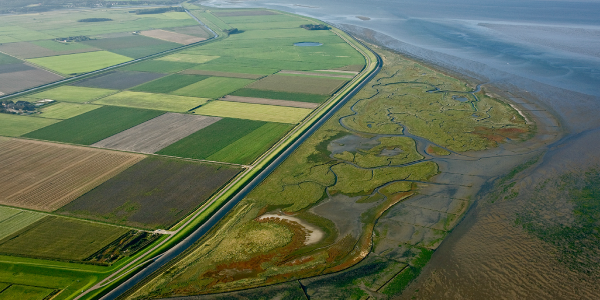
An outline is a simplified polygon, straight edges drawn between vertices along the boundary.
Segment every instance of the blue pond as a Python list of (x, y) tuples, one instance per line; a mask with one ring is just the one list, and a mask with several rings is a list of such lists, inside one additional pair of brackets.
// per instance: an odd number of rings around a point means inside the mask
[(297, 42), (299, 43), (295, 43), (294, 46), (309, 47), (319, 46), (323, 45), (322, 43), (314, 42)]

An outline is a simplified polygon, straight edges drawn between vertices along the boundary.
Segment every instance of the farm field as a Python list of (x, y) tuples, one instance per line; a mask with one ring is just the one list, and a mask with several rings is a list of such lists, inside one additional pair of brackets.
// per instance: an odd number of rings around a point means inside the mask
[(81, 261), (87, 258), (121, 236), (127, 233), (129, 229), (113, 226), (82, 221), (58, 217), (48, 217), (25, 228), (17, 233), (0, 241), (0, 253), (4, 254), (31, 257), (36, 257), (65, 260), (70, 261)]
[(49, 56), (62, 55), (86, 52), (98, 51), (99, 49), (84, 44), (74, 43), (65, 44), (49, 40), (39, 40), (41, 41), (29, 42), (6, 43), (0, 45), (0, 51), (19, 58), (24, 59), (36, 58)]
[(186, 96), (208, 98), (216, 99), (245, 86), (253, 82), (254, 80), (237, 78), (217, 77), (211, 77), (187, 86), (174, 91), (172, 93), (177, 95)]
[(273, 99), (294, 101), (314, 103), (322, 103), (329, 99), (330, 95), (320, 95), (304, 93), (293, 93), (283, 92), (264, 90), (252, 89), (248, 88), (244, 88), (236, 91), (229, 95), (235, 96), (248, 97)]
[(0, 240), (1, 240), (14, 233), (32, 224), (45, 217), (46, 215), (41, 213), (2, 206), (0, 206)]
[(111, 71), (103, 74), (82, 80), (71, 85), (75, 86), (97, 88), (118, 90), (127, 89), (165, 76), (167, 74), (129, 71)]
[(210, 76), (192, 75), (172, 74), (144, 84), (135, 87), (129, 90), (137, 92), (160, 93), (166, 94), (205, 79)]
[(0, 73), (0, 93), (8, 94), (22, 90), (53, 82), (64, 78), (65, 77), (40, 69), (26, 69), (28, 70)]
[(125, 91), (94, 101), (94, 104), (98, 104), (118, 106), (145, 109), (151, 109), (176, 112), (185, 112), (193, 109), (207, 102), (208, 99), (204, 98), (179, 96), (175, 95), (158, 94), (138, 92)]
[[(223, 118), (223, 119), (163, 149), (156, 153), (167, 155), (200, 159), (204, 159), (234, 163), (247, 164), (255, 160), (261, 153), (261, 149), (267, 150), (293, 126), (288, 124), (274, 123), (239, 119)], [(225, 136), (222, 132), (229, 132)]]
[(106, 148), (136, 152), (149, 153), (154, 153), (179, 140), (220, 120), (222, 118), (196, 115), (188, 115), (172, 113), (167, 113), (143, 123), (105, 139), (91, 145), (94, 147)]
[(158, 60), (154, 60), (148, 60), (140, 62), (121, 68), (123, 70), (144, 72), (157, 73), (176, 73), (186, 69), (192, 68), (198, 64), (193, 63), (177, 62)]
[(245, 103), (222, 101), (211, 101), (211, 102), (193, 111), (198, 114), (232, 118), (246, 119), (251, 120), (296, 124), (306, 117), (312, 111), (311, 109), (290, 107)]
[(44, 108), (41, 111), (40, 117), (55, 119), (66, 119), (88, 112), (100, 107), (102, 107), (98, 105), (61, 102)]
[(79, 103), (88, 102), (118, 92), (114, 90), (95, 88), (84, 87), (74, 86), (61, 86), (59, 87), (35, 94), (28, 97), (39, 99), (49, 99), (57, 101), (62, 101)]
[(329, 95), (333, 93), (345, 84), (348, 81), (339, 79), (327, 78), (322, 78), (298, 76), (291, 76), (279, 75), (275, 74), (264, 78), (249, 85), (247, 88), (286, 92), (291, 93), (305, 93), (314, 94)]
[(106, 51), (94, 51), (96, 52), (91, 52), (63, 55), (29, 59), (28, 61), (41, 66), (65, 75), (72, 75), (80, 73), (84, 73), (100, 69), (131, 60), (132, 58)]
[(57, 209), (129, 167), (145, 157), (141, 155), (117, 152), (35, 141), (11, 139), (0, 142), (0, 147), (2, 186), (0, 190), (0, 204), (45, 211), (52, 211)]
[(23, 135), (58, 122), (58, 120), (47, 119), (27, 116), (21, 116), (17, 115), (5, 114), (0, 113), (0, 122), (2, 125), (0, 128), (0, 135), (4, 136), (15, 137)]
[(224, 184), (240, 172), (241, 168), (231, 166), (207, 164), (197, 162), (157, 157), (148, 157), (140, 162), (57, 211), (61, 214), (150, 229), (162, 228), (167, 229), (184, 217), (205, 201)]
[(227, 72), (213, 71), (203, 70), (189, 69), (182, 72), (180, 74), (201, 75), (211, 76), (224, 77), (236, 78), (255, 79), (259, 79), (265, 76), (263, 75), (257, 74), (237, 73)]
[(205, 40), (207, 38), (202, 38), (188, 35), (186, 34), (169, 31), (165, 30), (158, 29), (154, 30), (143, 31), (139, 34), (146, 36), (175, 43), (187, 45), (190, 44)]
[[(54, 141), (77, 144), (89, 145), (149, 120), (158, 116), (164, 113), (163, 111), (146, 110), (123, 107), (104, 106), (99, 108), (43, 128), (27, 133), (25, 137), (44, 140)], [(42, 119), (50, 121), (50, 119)]]
[(280, 106), (293, 107), (301, 108), (314, 109), (320, 105), (316, 103), (300, 102), (296, 101), (280, 100), (261, 98), (257, 98), (236, 96), (226, 95), (218, 100), (225, 101), (236, 102), (249, 103)]
[(17, 285), (13, 284), (4, 288), (0, 288), (0, 298), (7, 300), (43, 300), (52, 295), (56, 291), (53, 289), (33, 286)]

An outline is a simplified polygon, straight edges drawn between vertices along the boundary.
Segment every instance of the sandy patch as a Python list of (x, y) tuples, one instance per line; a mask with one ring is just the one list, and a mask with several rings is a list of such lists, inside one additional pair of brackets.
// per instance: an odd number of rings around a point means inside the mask
[(266, 214), (257, 218), (257, 220), (262, 220), (266, 219), (271, 218), (286, 220), (297, 223), (306, 229), (307, 233), (306, 239), (304, 243), (305, 245), (309, 245), (314, 244), (321, 240), (324, 236), (324, 232), (318, 228), (309, 224), (302, 220), (291, 216), (275, 214)]

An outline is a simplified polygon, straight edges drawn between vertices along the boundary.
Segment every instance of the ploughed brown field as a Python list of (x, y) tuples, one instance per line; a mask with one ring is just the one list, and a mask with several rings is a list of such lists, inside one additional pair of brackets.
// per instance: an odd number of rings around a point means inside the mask
[(126, 153), (36, 141), (15, 139), (0, 140), (0, 204), (44, 211), (53, 211), (68, 203), (144, 158), (144, 155)]

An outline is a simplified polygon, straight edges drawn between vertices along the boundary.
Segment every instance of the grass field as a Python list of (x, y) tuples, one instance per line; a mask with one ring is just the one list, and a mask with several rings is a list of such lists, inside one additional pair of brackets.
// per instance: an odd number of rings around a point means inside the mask
[(10, 55), (24, 59), (70, 54), (95, 51), (100, 50), (100, 49), (77, 43), (74, 42), (66, 44), (48, 40), (39, 40), (41, 41), (25, 42), (20, 42), (4, 44), (0, 45), (0, 51)]
[(0, 241), (0, 253), (12, 255), (31, 257), (37, 257), (75, 261), (80, 261), (90, 256), (130, 230), (124, 228), (58, 217), (48, 217), (43, 220), (32, 225)]
[(3, 114), (3, 112), (0, 116), (0, 122), (3, 126), (0, 126), (0, 135), (5, 136), (10, 136), (14, 137), (22, 135), (53, 124), (57, 122), (57, 120), (47, 119), (34, 117), (13, 115), (9, 114)]
[(72, 85), (76, 86), (109, 89), (119, 90), (126, 89), (151, 81), (167, 75), (160, 73), (140, 72), (136, 71), (110, 71), (110, 72), (90, 77), (74, 83)]
[(294, 126), (292, 125), (277, 123), (267, 123), (251, 132), (206, 158), (210, 160), (228, 162), (242, 164), (250, 164), (263, 153), (265, 152), (286, 133)]
[(104, 68), (131, 60), (131, 58), (110, 52), (106, 51), (97, 51), (91, 52), (73, 54), (47, 57), (31, 59), (27, 60), (33, 63), (55, 71), (62, 74), (69, 75), (88, 72)]
[(83, 42), (85, 44), (94, 47), (110, 51), (129, 48), (151, 48), (158, 45), (164, 45), (166, 46), (165, 50), (168, 49), (177, 47), (182, 45), (175, 43), (171, 43), (161, 40), (140, 35), (133, 35), (120, 37), (110, 38), (105, 38), (90, 40)]
[(266, 124), (265, 122), (237, 119), (225, 118), (207, 127), (202, 130), (198, 131), (158, 152), (160, 154), (199, 159), (205, 159), (224, 148), (232, 143)]
[(326, 101), (329, 97), (329, 95), (320, 95), (304, 93), (294, 93), (275, 91), (253, 89), (247, 88), (243, 88), (236, 91), (230, 94), (234, 96), (251, 97), (262, 98), (283, 100), (298, 101), (303, 102), (318, 103), (322, 103)]
[[(78, 144), (89, 145), (158, 116), (164, 113), (163, 111), (143, 110), (123, 107), (105, 106), (94, 110), (29, 133), (25, 136), (31, 138), (54, 141)], [(55, 122), (54, 120), (38, 118), (51, 123)]]
[(11, 139), (0, 143), (1, 168), (0, 173), (2, 179), (0, 204), (45, 211), (52, 211), (57, 209), (110, 178), (130, 166), (143, 159), (142, 155), (42, 142), (26, 140)]
[(9, 64), (15, 64), (22, 63), (22, 61), (18, 59), (8, 55), (1, 53), (0, 54), (0, 65)]
[(96, 88), (81, 87), (75, 86), (61, 86), (56, 88), (32, 95), (31, 97), (41, 99), (50, 99), (58, 101), (75, 102), (79, 103), (91, 101), (99, 98), (118, 92), (115, 90)]
[(194, 112), (199, 114), (223, 117), (273, 122), (294, 124), (298, 123), (313, 111), (311, 109), (288, 107), (256, 104), (221, 101), (211, 101), (211, 102), (195, 110)]
[(158, 79), (135, 87), (130, 90), (133, 91), (138, 92), (159, 93), (169, 93), (184, 87), (205, 79), (210, 76), (195, 75), (191, 75), (173, 74), (168, 76), (164, 77)]
[(278, 91), (290, 93), (302, 93), (326, 95), (332, 94), (348, 81), (347, 80), (328, 78), (323, 78), (299, 76), (276, 75), (272, 75), (248, 85), (248, 88), (254, 89), (265, 90)]
[(263, 75), (258, 74), (238, 73), (226, 72), (216, 71), (200, 70), (192, 69), (191, 69), (181, 72), (181, 74), (200, 75), (214, 76), (223, 77), (237, 78), (252, 79), (259, 79), (265, 76)]
[(33, 286), (17, 285), (11, 285), (0, 292), (0, 298), (6, 300), (44, 300), (48, 298), (55, 290), (53, 289)]
[(216, 77), (211, 77), (195, 83), (171, 92), (174, 94), (183, 96), (187, 96), (217, 99), (227, 94), (245, 86), (253, 82), (254, 80), (238, 78)]
[(193, 63), (175, 62), (158, 60), (147, 60), (142, 62), (127, 66), (121, 69), (125, 70), (145, 72), (164, 73), (174, 73), (191, 68), (197, 65)]
[(190, 97), (171, 95), (125, 91), (101, 99), (93, 102), (96, 104), (100, 104), (127, 107), (168, 111), (177, 112), (185, 112), (205, 103), (208, 99), (194, 97)]
[(98, 105), (86, 104), (70, 103), (62, 102), (44, 108), (40, 111), (43, 113), (39, 116), (41, 117), (55, 119), (66, 119), (91, 111), (100, 107), (102, 107)]
[(167, 229), (188, 214), (199, 205), (208, 199), (214, 192), (242, 170), (236, 167), (214, 165), (182, 160), (153, 157), (149, 157), (142, 161), (59, 210), (58, 212), (63, 214), (152, 229), (157, 228)]
[[(278, 72), (280, 69), (266, 62), (240, 57), (233, 59), (230, 57), (222, 57), (217, 59), (209, 61), (209, 62), (195, 66), (191, 69), (193, 69), (222, 72), (255, 74), (260, 75), (269, 75)], [(216, 51), (210, 51), (209, 54), (216, 54)], [(255, 49), (250, 49), (247, 51), (252, 51)]]
[(125, 48), (111, 50), (110, 52), (129, 57), (134, 58), (138, 58), (146, 56), (168, 50), (182, 45), (171, 43), (164, 43), (156, 45), (149, 46), (145, 46)]
[(12, 208), (8, 207), (0, 206), (0, 240), (28, 226), (45, 217), (46, 215), (40, 213)]

